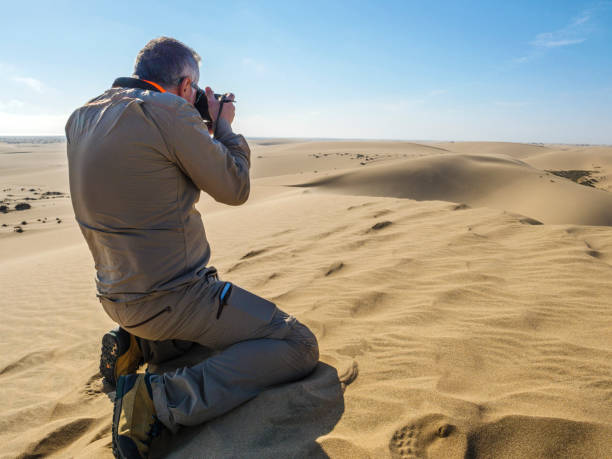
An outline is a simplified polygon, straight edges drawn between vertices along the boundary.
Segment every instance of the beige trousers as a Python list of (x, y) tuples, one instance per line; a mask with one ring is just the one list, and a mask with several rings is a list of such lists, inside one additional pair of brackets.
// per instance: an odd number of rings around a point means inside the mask
[[(168, 373), (152, 375), (151, 382), (157, 415), (161, 422), (174, 432), (181, 425), (197, 425), (220, 415), (252, 398), (269, 386), (302, 378), (311, 372), (317, 364), (319, 355), (317, 341), (313, 333), (293, 317), (280, 310), (272, 303), (228, 283), (220, 281), (213, 275), (179, 290), (154, 297), (120, 304), (101, 298), (101, 303), (109, 316), (121, 326), (140, 339), (146, 361), (156, 363), (178, 356), (190, 347), (190, 343), (197, 343), (220, 352), (198, 364)], [(223, 290), (231, 293), (221, 301)]]

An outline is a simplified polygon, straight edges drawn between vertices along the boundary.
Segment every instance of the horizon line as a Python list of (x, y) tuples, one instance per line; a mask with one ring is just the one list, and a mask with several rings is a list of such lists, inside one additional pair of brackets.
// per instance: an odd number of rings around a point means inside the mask
[[(442, 142), (459, 143), (472, 142), (505, 143), (514, 143), (536, 145), (558, 145), (581, 146), (612, 146), (612, 143), (592, 143), (580, 142), (576, 143), (560, 142), (522, 141), (496, 140), (478, 140), (428, 139), (404, 139), (382, 138), (363, 138), (349, 137), (345, 138), (327, 137), (273, 137), (267, 136), (263, 137), (257, 136), (245, 136), (245, 138), (257, 141), (260, 140), (282, 140), (305, 141), (351, 141), (374, 142), (386, 141), (391, 142)], [(0, 134), (0, 141), (4, 138), (41, 138), (50, 137), (67, 139), (64, 134)]]

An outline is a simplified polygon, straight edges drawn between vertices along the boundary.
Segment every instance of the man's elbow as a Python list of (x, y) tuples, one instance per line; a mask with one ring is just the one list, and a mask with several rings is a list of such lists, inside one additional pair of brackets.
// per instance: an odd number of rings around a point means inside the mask
[(217, 201), (228, 205), (234, 206), (238, 206), (244, 204), (248, 200), (250, 193), (250, 187), (246, 186), (229, 195), (220, 198), (216, 198)]
[(238, 206), (243, 204), (248, 200), (250, 193), (250, 187), (246, 187), (246, 189), (242, 190), (236, 197), (237, 199), (230, 205)]

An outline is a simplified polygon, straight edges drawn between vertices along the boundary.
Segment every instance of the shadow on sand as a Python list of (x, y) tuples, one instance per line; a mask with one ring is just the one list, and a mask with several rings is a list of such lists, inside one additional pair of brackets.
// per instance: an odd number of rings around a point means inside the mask
[[(292, 457), (327, 458), (328, 456), (315, 440), (330, 432), (340, 419), (344, 411), (344, 387), (351, 381), (341, 381), (336, 368), (324, 363), (319, 362), (313, 373), (299, 381), (272, 387), (251, 400), (222, 416), (199, 426), (182, 428), (175, 436), (166, 433), (152, 444), (150, 457), (157, 458), (167, 457), (174, 458), (194, 457), (203, 458), (255, 458)], [(202, 348), (190, 350), (185, 356), (151, 370), (156, 372), (170, 370), (179, 366), (192, 365), (211, 355)]]

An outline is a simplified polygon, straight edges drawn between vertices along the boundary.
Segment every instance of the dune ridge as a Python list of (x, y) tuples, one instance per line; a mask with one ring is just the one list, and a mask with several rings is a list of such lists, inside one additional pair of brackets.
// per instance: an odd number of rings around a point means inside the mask
[(443, 154), (411, 159), (339, 173), (300, 184), (304, 187), (312, 187), (349, 194), (377, 196), (391, 196), (422, 201), (437, 200), (466, 203), (470, 205), (500, 208), (528, 215), (547, 223), (573, 223), (587, 225), (612, 225), (612, 195), (602, 190), (585, 187), (544, 170), (538, 169), (510, 156), (494, 155)]

